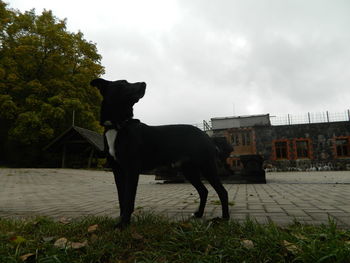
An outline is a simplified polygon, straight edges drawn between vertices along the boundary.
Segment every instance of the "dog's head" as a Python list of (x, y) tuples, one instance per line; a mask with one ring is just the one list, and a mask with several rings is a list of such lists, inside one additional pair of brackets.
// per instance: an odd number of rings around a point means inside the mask
[(133, 105), (137, 102), (144, 96), (146, 87), (146, 83), (142, 82), (130, 83), (125, 80), (109, 81), (99, 78), (91, 80), (90, 85), (98, 88), (103, 98), (101, 106), (101, 112), (100, 123), (102, 126), (117, 125), (126, 120), (133, 117)]

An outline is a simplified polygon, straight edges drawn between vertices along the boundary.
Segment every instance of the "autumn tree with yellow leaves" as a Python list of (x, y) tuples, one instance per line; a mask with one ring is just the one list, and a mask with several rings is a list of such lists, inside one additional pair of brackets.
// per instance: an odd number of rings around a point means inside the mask
[(51, 11), (44, 11), (37, 16), (34, 9), (23, 13), (19, 11), (8, 8), (6, 3), (0, 0), (0, 154), (0, 165), (39, 165), (42, 154), (42, 147), (71, 125), (72, 121), (72, 112), (75, 111), (75, 124), (82, 127), (96, 131), (100, 129), (98, 122), (100, 98), (97, 89), (89, 86), (90, 80), (103, 74), (104, 70), (95, 44), (86, 40), (81, 32), (76, 33), (68, 32), (66, 26), (66, 20), (61, 20), (55, 17)]

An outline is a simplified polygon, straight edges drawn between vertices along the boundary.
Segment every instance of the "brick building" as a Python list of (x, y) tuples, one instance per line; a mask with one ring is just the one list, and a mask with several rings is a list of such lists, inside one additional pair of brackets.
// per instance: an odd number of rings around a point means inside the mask
[(215, 118), (211, 119), (213, 136), (225, 136), (234, 149), (228, 161), (230, 167), (234, 170), (239, 170), (243, 167), (240, 161), (240, 155), (257, 154), (263, 156), (265, 167), (276, 170), (350, 170), (350, 121), (344, 121), (287, 125), (271, 125), (269, 114), (261, 115), (244, 116), (223, 118)]

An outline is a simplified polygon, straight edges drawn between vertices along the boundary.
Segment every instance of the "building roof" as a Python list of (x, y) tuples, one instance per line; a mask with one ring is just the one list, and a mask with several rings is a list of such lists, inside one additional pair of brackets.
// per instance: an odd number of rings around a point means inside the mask
[(216, 117), (210, 119), (212, 120), (218, 120), (235, 119), (249, 118), (262, 117), (269, 117), (269, 114), (257, 114), (255, 115), (244, 115), (236, 116), (220, 117)]
[(97, 150), (101, 152), (103, 152), (104, 148), (104, 143), (103, 136), (100, 134), (96, 132), (83, 128), (75, 126), (71, 126), (70, 128), (65, 131), (44, 148), (44, 150), (48, 150), (56, 147), (62, 145), (65, 140), (67, 140), (76, 134), (77, 134), (87, 141), (90, 144)]
[(211, 118), (212, 130), (223, 130), (233, 128), (253, 127), (256, 126), (269, 126), (271, 125), (270, 121), (270, 117), (269, 114), (261, 114), (259, 115), (244, 115), (240, 116), (224, 117)]

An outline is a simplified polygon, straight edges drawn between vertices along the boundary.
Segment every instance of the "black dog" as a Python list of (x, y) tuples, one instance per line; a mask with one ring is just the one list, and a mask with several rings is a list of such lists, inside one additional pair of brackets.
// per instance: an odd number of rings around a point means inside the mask
[(140, 173), (151, 170), (159, 166), (175, 164), (180, 164), (184, 176), (198, 191), (200, 198), (200, 204), (198, 210), (194, 213), (194, 217), (202, 217), (207, 199), (208, 191), (200, 179), (201, 175), (208, 180), (219, 196), (222, 206), (222, 215), (224, 219), (229, 219), (228, 195), (219, 178), (216, 165), (217, 151), (215, 145), (208, 135), (196, 127), (189, 125), (148, 126), (133, 118), (133, 105), (145, 95), (146, 82), (129, 83), (125, 80), (113, 81), (108, 81), (100, 78), (92, 80), (90, 84), (98, 88), (103, 97), (100, 122), (105, 128), (105, 137), (108, 147), (108, 158), (111, 163), (117, 187), (120, 207), (120, 215), (121, 219), (118, 228), (129, 224), (134, 207), (136, 192)]

